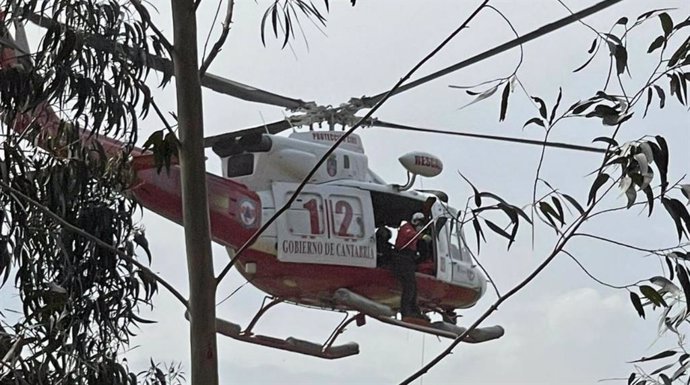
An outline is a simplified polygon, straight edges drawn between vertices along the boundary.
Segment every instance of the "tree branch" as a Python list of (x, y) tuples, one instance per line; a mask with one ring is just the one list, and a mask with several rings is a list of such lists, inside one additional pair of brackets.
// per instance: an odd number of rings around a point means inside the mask
[(221, 50), (223, 45), (227, 39), (232, 21), (234, 5), (234, 0), (227, 0), (228, 2), (227, 10), (225, 18), (222, 24), (223, 28), (222, 29), (221, 35), (212, 48), (207, 58), (204, 59), (199, 71), (199, 75), (202, 79), (203, 77), (215, 58)]
[[(518, 292), (527, 285), (542, 271), (547, 267), (560, 252), (572, 235), (572, 233), (569, 235), (564, 235), (549, 256), (531, 273), (522, 281), (505, 294), (497, 299), (472, 325), (467, 328), (465, 332), (459, 335), (446, 349), (427, 364), (407, 378), (401, 382), (401, 385), (409, 384), (427, 372), (447, 356), (452, 353), (452, 351), (469, 333), (473, 331), (487, 318), (498, 309), (498, 306)], [(575, 224), (572, 230), (573, 232), (583, 223), (588, 211), (586, 211)]]
[[(583, 18), (597, 13), (623, 0), (604, 0), (594, 5), (561, 19), (541, 27), (518, 38), (505, 43), (465, 60), (415, 80), (395, 90), (394, 94), (400, 93), (420, 85), (437, 78), (453, 72), (491, 57), (559, 29)], [(366, 106), (372, 105), (384, 97), (388, 97), (388, 93), (384, 93), (362, 99)]]
[(164, 125), (166, 129), (175, 139), (176, 144), (179, 146), (180, 144), (179, 140), (175, 134), (171, 125), (170, 125), (155, 101), (152, 97), (151, 99), (151, 105), (153, 106), (156, 113)]
[(597, 278), (592, 275), (583, 265), (579, 260), (566, 250), (562, 250), (562, 252), (570, 257), (580, 268), (583, 272), (593, 280), (598, 283), (604, 286), (615, 289), (626, 289), (630, 287), (636, 286), (640, 283), (645, 281), (641, 280), (633, 284), (622, 286), (617, 286), (604, 282)]
[(533, 271), (522, 281), (505, 294), (497, 299), (480, 317), (452, 342), (449, 346), (426, 365), (401, 382), (401, 385), (409, 384), (427, 372), (447, 356), (452, 353), (453, 349), (470, 333), (476, 329), (482, 322), (498, 309), (498, 306), (528, 285), (537, 276), (543, 271), (564, 248), (566, 244), (572, 237), (580, 226), (588, 219), (589, 214), (594, 208), (611, 190), (614, 186), (609, 186), (603, 194), (595, 201), (563, 232), (554, 248), (547, 258)]
[(28, 202), (56, 221), (69, 230), (95, 243), (100, 246), (108, 249), (125, 260), (133, 264), (153, 277), (158, 282), (174, 295), (187, 309), (188, 307), (188, 302), (173, 286), (140, 262), (126, 253), (103, 241), (80, 228), (71, 224), (45, 206), (0, 180), (0, 188), (4, 189)]
[(440, 51), (444, 47), (462, 30), (466, 28), (469, 23), (487, 4), (490, 0), (484, 0), (460, 26), (454, 31), (440, 44), (418, 63), (389, 90), (386, 94), (381, 97), (373, 107), (336, 141), (314, 166), (310, 172), (305, 176), (292, 195), (284, 205), (270, 218), (239, 248), (235, 255), (222, 271), (216, 280), (216, 285), (225, 277), (236, 261), (249, 246), (284, 212), (285, 212), (296, 199), (307, 183), (320, 167), (343, 141), (358, 128), (368, 121), (373, 115), (403, 84), (407, 80), (423, 65)]
[(637, 251), (643, 252), (656, 255), (663, 256), (663, 252), (679, 248), (676, 246), (672, 247), (657, 249), (647, 249), (628, 244), (622, 242), (599, 236), (587, 233), (576, 233), (572, 236), (579, 236), (591, 238), (602, 241), (606, 242)]
[(494, 280), (489, 273), (479, 261), (477, 257), (467, 248), (468, 251), (475, 262), (485, 274), (489, 282), (493, 287), (498, 298), (500, 298), (501, 294)]

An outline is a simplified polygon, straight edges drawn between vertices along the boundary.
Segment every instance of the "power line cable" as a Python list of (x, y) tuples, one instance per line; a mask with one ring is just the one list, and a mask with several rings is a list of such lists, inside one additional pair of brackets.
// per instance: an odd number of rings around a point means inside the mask
[(416, 127), (376, 120), (372, 122), (372, 126), (401, 130), (438, 134), (466, 137), (491, 140), (511, 142), (516, 143), (534, 145), (558, 148), (580, 151), (599, 153), (606, 153), (605, 149), (559, 142), (552, 142), (519, 138), (482, 134), (433, 129)]

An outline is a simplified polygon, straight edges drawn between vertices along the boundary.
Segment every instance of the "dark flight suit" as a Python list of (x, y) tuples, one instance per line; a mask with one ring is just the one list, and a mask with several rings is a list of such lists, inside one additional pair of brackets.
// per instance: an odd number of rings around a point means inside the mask
[(406, 244), (416, 236), (417, 231), (411, 223), (407, 222), (398, 230), (398, 233), (395, 244), (396, 254), (392, 259), (392, 269), (394, 274), (400, 281), (402, 288), (400, 307), (401, 317), (421, 315), (421, 312), (417, 304), (417, 289), (415, 273), (417, 266), (416, 262), (417, 254), (417, 241), (412, 242), (403, 249)]

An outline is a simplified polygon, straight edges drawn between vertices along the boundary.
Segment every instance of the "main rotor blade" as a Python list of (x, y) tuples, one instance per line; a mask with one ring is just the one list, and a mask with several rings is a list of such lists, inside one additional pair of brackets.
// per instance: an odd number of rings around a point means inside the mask
[(223, 94), (229, 95), (247, 101), (272, 105), (294, 110), (302, 107), (306, 105), (305, 101), (298, 99), (294, 99), (276, 94), (247, 85), (209, 73), (206, 73), (201, 79), (202, 86)]
[(536, 140), (509, 137), (481, 134), (470, 133), (414, 127), (377, 120), (370, 122), (374, 126), (394, 129), (430, 133), (458, 136), (509, 142), (558, 148), (579, 151), (599, 153), (607, 153), (605, 149), (558, 142), (552, 142)]
[[(254, 87), (224, 78), (220, 76), (207, 73), (201, 80), (201, 85), (217, 92), (248, 101), (272, 105), (292, 109), (297, 109), (306, 105), (305, 101), (279, 95)], [(122, 52), (134, 60), (141, 60), (140, 50), (107, 40), (97, 35), (85, 35), (84, 44), (95, 49), (113, 53)], [(150, 67), (161, 72), (170, 77), (174, 76), (174, 68), (171, 60), (152, 54), (146, 54), (146, 62)], [(64, 25), (51, 19), (35, 14), (28, 15), (28, 20), (41, 27), (47, 28)]]
[(533, 31), (467, 59), (418, 79), (402, 85), (392, 92), (386, 91), (374, 96), (362, 98), (365, 105), (372, 107), (385, 97), (396, 95), (415, 87), (435, 79), (489, 58), (542, 36), (548, 34), (586, 17), (597, 13), (623, 0), (605, 0), (584, 9), (541, 27)]
[(275, 135), (294, 126), (286, 120), (279, 121), (251, 128), (244, 129), (227, 133), (217, 135), (204, 138), (204, 148), (213, 147), (224, 142), (234, 141), (235, 139), (243, 136), (261, 134), (265, 133)]

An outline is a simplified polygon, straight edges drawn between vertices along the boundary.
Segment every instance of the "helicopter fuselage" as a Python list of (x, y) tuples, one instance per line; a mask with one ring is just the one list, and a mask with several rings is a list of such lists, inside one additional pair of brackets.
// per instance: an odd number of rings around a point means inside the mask
[[(426, 309), (450, 309), (471, 307), (482, 295), (486, 287), (486, 278), (474, 265), (465, 244), (456, 211), (434, 195), (415, 191), (400, 191), (399, 186), (388, 184), (368, 169), (367, 160), (359, 136), (347, 137), (344, 148), (338, 148), (317, 171), (285, 213), (279, 217), (239, 259), (239, 271), (258, 288), (272, 295), (299, 303), (323, 307), (338, 307), (333, 301), (333, 293), (340, 288), (347, 288), (376, 302), (397, 308), (401, 288), (389, 269), (382, 266), (380, 250), (377, 250), (375, 231), (383, 225), (394, 231), (415, 212), (425, 212), (433, 225), (428, 230), (434, 241), (426, 262), (420, 264), (417, 274), (419, 303)], [(299, 183), (328, 149), (329, 145), (340, 137), (341, 132), (310, 132), (285, 137), (264, 135), (252, 138), (242, 138), (221, 149), (213, 148), (222, 156), (224, 176), (257, 192), (260, 203), (255, 206), (247, 201), (239, 202), (248, 212), (254, 212), (265, 221), (292, 196)], [(432, 166), (438, 163), (421, 157), (418, 161)], [(225, 244), (232, 256), (237, 244)], [(240, 219), (250, 223), (255, 217), (243, 219), (240, 213)]]

